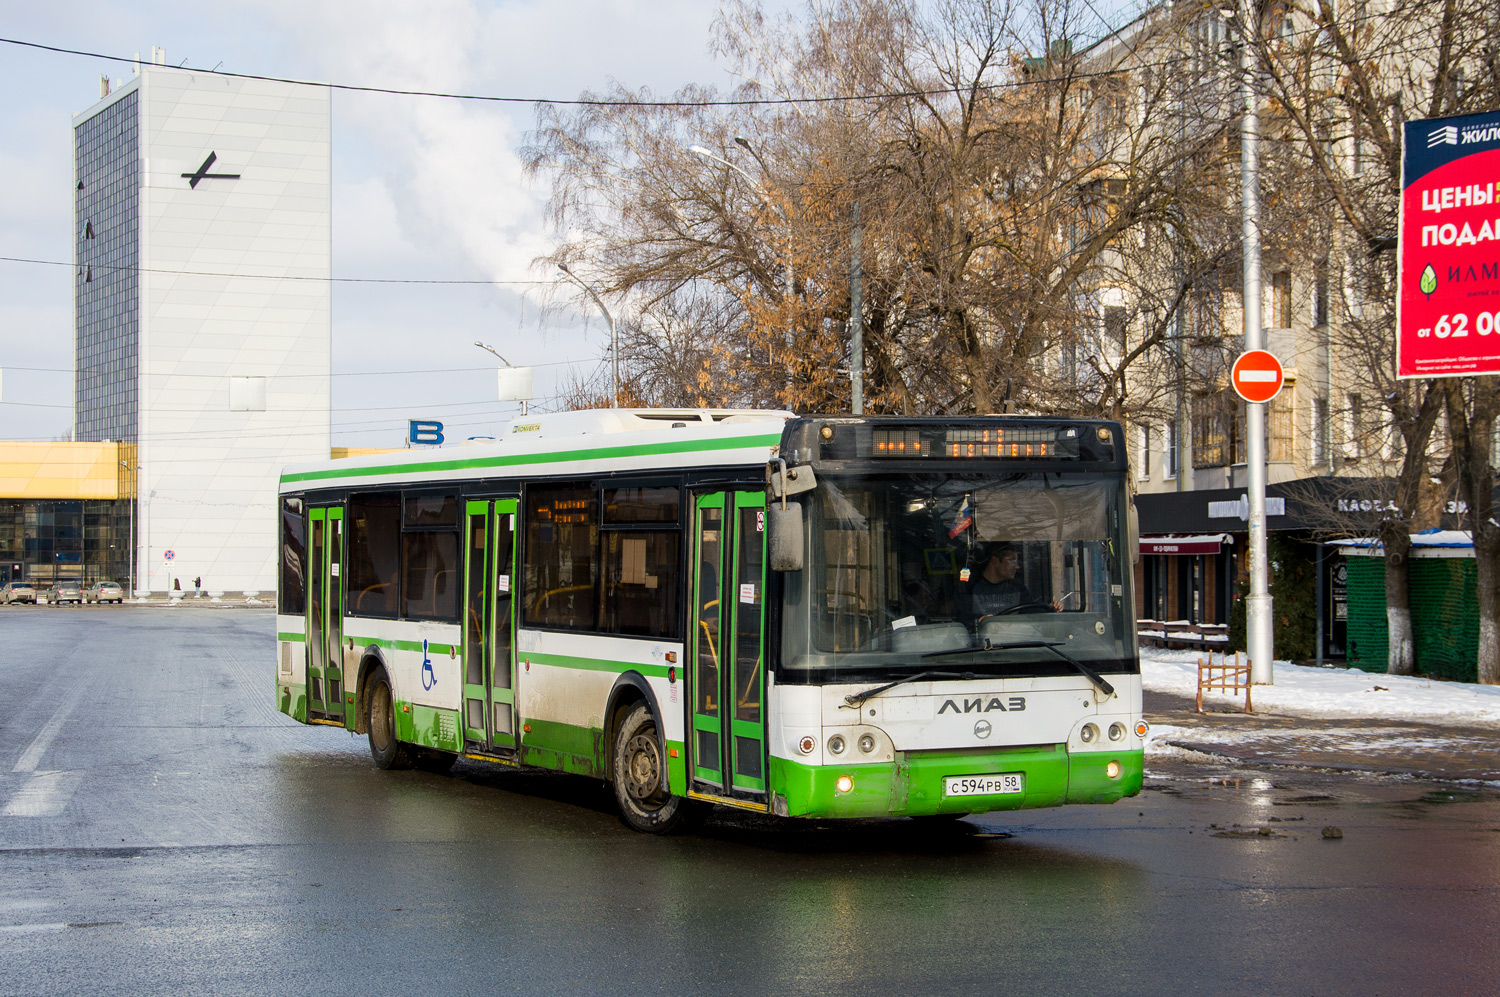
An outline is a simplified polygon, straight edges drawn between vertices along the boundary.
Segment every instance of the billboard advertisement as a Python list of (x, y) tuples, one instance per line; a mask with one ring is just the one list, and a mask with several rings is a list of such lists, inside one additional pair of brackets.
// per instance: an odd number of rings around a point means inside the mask
[(1410, 121), (1404, 124), (1397, 295), (1397, 377), (1409, 378), (1500, 373), (1500, 197), (1500, 111), (1456, 117)]

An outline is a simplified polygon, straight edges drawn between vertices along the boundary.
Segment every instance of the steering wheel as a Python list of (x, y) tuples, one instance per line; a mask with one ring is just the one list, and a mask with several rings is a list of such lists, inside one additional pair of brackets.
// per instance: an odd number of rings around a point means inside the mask
[(1050, 603), (1035, 602), (1019, 603), (990, 615), (1008, 615), (1023, 612), (1037, 613), (1042, 612), (1054, 612), (1053, 608)]

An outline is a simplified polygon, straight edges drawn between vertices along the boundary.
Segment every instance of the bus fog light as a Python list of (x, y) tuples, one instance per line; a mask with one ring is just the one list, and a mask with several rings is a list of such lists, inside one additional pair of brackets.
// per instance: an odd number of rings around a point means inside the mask
[(847, 793), (851, 791), (854, 783), (852, 777), (848, 775), (840, 775), (836, 782), (836, 790), (840, 793)]
[(1123, 724), (1118, 723), (1114, 723), (1109, 727), (1108, 734), (1110, 741), (1120, 741), (1126, 736), (1126, 729)]
[(842, 754), (846, 747), (846, 742), (842, 735), (834, 735), (828, 739), (827, 746), (829, 751), (834, 754)]
[(798, 747), (802, 754), (810, 754), (816, 746), (816, 740), (811, 736), (804, 736), (800, 739)]
[(1146, 737), (1150, 726), (1143, 720), (1141, 720), (1136, 723), (1134, 728), (1136, 736), (1143, 739)]
[(1091, 723), (1084, 725), (1080, 732), (1080, 740), (1085, 743), (1091, 743), (1099, 736), (1099, 730), (1094, 724)]
[(1120, 764), (1116, 761), (1111, 760), (1106, 767), (1106, 776), (1111, 779), (1116, 779), (1120, 777), (1122, 769)]
[(871, 734), (867, 733), (860, 736), (858, 743), (859, 748), (862, 752), (867, 754), (874, 751), (876, 744), (874, 737)]

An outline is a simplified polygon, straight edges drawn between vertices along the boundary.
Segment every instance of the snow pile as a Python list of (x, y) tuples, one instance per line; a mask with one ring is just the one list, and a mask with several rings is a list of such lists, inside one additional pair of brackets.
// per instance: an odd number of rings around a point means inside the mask
[[(1252, 697), (1256, 711), (1306, 716), (1393, 719), (1418, 719), (1433, 723), (1471, 724), (1500, 721), (1500, 687), (1364, 672), (1359, 670), (1319, 668), (1276, 661), (1274, 668), (1275, 685), (1254, 687)], [(1190, 698), (1196, 696), (1198, 659), (1205, 657), (1203, 651), (1144, 649), (1141, 658), (1143, 687), (1147, 690)], [(1217, 693), (1206, 694), (1206, 701), (1227, 704), (1232, 697)]]

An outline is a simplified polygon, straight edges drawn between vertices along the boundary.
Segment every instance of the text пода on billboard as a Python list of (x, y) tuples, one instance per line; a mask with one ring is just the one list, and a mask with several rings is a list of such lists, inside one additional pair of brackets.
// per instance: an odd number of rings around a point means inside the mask
[(1500, 373), (1500, 198), (1500, 112), (1405, 122), (1400, 216), (1397, 312), (1397, 377), (1409, 378)]

